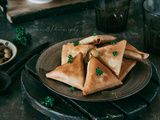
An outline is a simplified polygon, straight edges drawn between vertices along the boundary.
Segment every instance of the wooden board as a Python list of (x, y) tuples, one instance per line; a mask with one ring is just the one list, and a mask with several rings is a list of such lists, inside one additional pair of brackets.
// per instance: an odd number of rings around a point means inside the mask
[(63, 14), (70, 13), (78, 11), (84, 10), (91, 7), (91, 0), (53, 0), (52, 2), (44, 4), (36, 4), (31, 2), (27, 0), (8, 0), (8, 6), (7, 19), (8, 19), (10, 23), (18, 23), (36, 19), (41, 18), (52, 16), (55, 16)]
[[(53, 119), (61, 120), (59, 119), (71, 120), (69, 119), (76, 120), (100, 120), (104, 119), (111, 120), (130, 120), (143, 113), (149, 108), (156, 98), (158, 94), (159, 90), (159, 78), (153, 80), (153, 76), (157, 76), (157, 73), (154, 66), (152, 65), (153, 74), (151, 80), (145, 88), (144, 88), (139, 92), (138, 93), (126, 98), (118, 100), (113, 101), (99, 102), (87, 102), (69, 99), (62, 96), (60, 96), (56, 94), (43, 85), (38, 79), (35, 67), (35, 63), (39, 57), (39, 55), (35, 55), (29, 60), (25, 66), (25, 70), (23, 70), (21, 78), (22, 88), (23, 97), (36, 109), (47, 116), (52, 120)], [(55, 102), (53, 107), (52, 108), (48, 108), (44, 106), (42, 106), (40, 102), (44, 97), (49, 95), (55, 98)], [(74, 111), (74, 114), (72, 114), (72, 111)], [(153, 82), (153, 81), (157, 81), (158, 82)], [(61, 107), (64, 106), (66, 107)]]

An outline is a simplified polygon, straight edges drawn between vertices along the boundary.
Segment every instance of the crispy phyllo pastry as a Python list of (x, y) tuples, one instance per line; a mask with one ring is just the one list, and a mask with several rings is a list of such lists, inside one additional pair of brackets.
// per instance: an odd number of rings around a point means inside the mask
[(60, 66), (59, 66), (54, 70), (46, 74), (46, 77), (49, 78), (62, 82), (79, 89), (82, 90), (84, 85), (85, 76), (84, 69), (83, 55), (80, 51), (74, 58), (70, 55), (68, 55), (68, 62)]
[(137, 61), (135, 60), (123, 58), (122, 63), (122, 64), (119, 76), (117, 76), (120, 81), (122, 81), (125, 77), (136, 64)]
[(93, 57), (92, 56), (89, 62), (88, 61), (87, 72), (86, 79), (83, 91), (83, 95), (86, 95), (90, 94), (106, 89), (114, 87), (122, 84), (123, 83), (119, 80), (117, 78), (112, 72), (97, 59)]
[(108, 45), (103, 47), (97, 48), (98, 53), (99, 51), (100, 56), (97, 58), (105, 65), (115, 73), (115, 75), (119, 75), (121, 67), (123, 57), (126, 44), (126, 40), (123, 40), (114, 44)]
[(131, 44), (127, 43), (126, 46), (125, 50), (124, 57), (132, 59), (139, 61), (142, 61), (142, 59), (145, 59), (149, 57), (149, 54), (147, 53), (142, 52), (138, 50), (133, 46)]
[(117, 42), (114, 40), (117, 38), (111, 35), (98, 35), (94, 34), (94, 35), (73, 43), (69, 43), (62, 46), (61, 63), (61, 65), (56, 68), (52, 71), (46, 73), (46, 77), (55, 80), (59, 81), (73, 87), (81, 90), (83, 95), (87, 95), (102, 91), (102, 90), (109, 89), (115, 89), (117, 85), (118, 86), (123, 84), (123, 80), (128, 74), (136, 64), (137, 61), (141, 61), (149, 57), (149, 54), (140, 51), (130, 44), (125, 40), (124, 40)]
[(99, 44), (110, 43), (116, 39), (117, 38), (111, 35), (94, 35), (83, 39), (79, 41), (79, 44), (91, 44), (95, 45)]
[(93, 45), (77, 44), (79, 45), (74, 46), (74, 43), (69, 43), (64, 45), (63, 44), (62, 51), (61, 60), (61, 64), (63, 64), (67, 62), (68, 58), (68, 54), (72, 55), (74, 57), (75, 56), (80, 52), (84, 53), (83, 54), (83, 58), (85, 58), (85, 56), (89, 48), (90, 49), (95, 48), (95, 46)]

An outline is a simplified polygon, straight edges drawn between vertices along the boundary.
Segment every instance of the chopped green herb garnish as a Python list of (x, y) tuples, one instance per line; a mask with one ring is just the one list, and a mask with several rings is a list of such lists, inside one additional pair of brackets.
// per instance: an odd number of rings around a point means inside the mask
[(16, 33), (18, 33), (22, 30), (25, 31), (25, 28), (20, 26), (21, 27), (17, 27), (15, 30)]
[(98, 34), (94, 33), (93, 36), (96, 36)]
[(54, 98), (50, 97), (52, 96), (47, 96), (44, 101), (41, 101), (41, 104), (46, 106), (47, 107), (52, 107), (53, 105)]
[(68, 57), (69, 59), (73, 59), (73, 56), (69, 54)]
[(103, 70), (102, 72), (101, 70), (98, 66), (96, 69), (96, 75), (98, 75), (98, 76), (103, 74)]
[(14, 43), (19, 44), (24, 46), (28, 45), (26, 44), (29, 43), (32, 38), (30, 34), (28, 32), (27, 34), (25, 28), (20, 26), (21, 27), (17, 27), (15, 30), (16, 34), (17, 33), (19, 34), (15, 36), (17, 37), (14, 39), (13, 40)]
[(68, 62), (66, 63), (72, 63), (72, 61), (68, 59)]
[(72, 63), (72, 61), (71, 61), (73, 58), (73, 56), (69, 54), (68, 57), (68, 62), (66, 63)]
[(112, 45), (116, 44), (116, 41), (112, 41), (111, 44)]
[(72, 85), (71, 90), (73, 93), (75, 90), (75, 89)]
[(74, 46), (75, 46), (79, 44), (79, 41), (75, 42), (74, 41)]
[(116, 51), (112, 52), (113, 55), (115, 56), (119, 53)]

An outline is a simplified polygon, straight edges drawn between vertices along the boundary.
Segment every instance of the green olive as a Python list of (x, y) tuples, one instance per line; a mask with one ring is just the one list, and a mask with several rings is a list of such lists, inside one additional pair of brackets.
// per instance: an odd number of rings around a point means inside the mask
[(4, 60), (2, 61), (4, 62), (8, 60), (8, 59), (4, 57), (0, 59)]
[(100, 56), (99, 52), (95, 49), (91, 49), (90, 54), (91, 52), (91, 56), (92, 55), (95, 57), (99, 57)]
[(0, 63), (3, 63), (3, 59), (0, 59)]
[(6, 47), (4, 45), (0, 45), (0, 52), (2, 52)]
[(4, 57), (4, 52), (0, 52), (0, 58), (3, 57)]
[(11, 50), (9, 48), (5, 48), (4, 51), (4, 53), (8, 52), (11, 53)]
[(8, 52), (4, 54), (4, 57), (8, 59), (11, 57), (11, 53)]
[(0, 44), (0, 63), (2, 63), (6, 61), (10, 58), (11, 58), (12, 54), (12, 50), (9, 48), (5, 46), (1, 43)]

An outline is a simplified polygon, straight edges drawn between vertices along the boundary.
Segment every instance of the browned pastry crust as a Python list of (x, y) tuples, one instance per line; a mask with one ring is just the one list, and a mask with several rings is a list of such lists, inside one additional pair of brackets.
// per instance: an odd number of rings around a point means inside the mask
[(62, 50), (61, 60), (61, 64), (63, 64), (67, 62), (68, 58), (68, 54), (72, 55), (74, 57), (75, 56), (80, 52), (84, 53), (83, 54), (83, 58), (85, 58), (85, 56), (88, 50), (89, 49), (96, 48), (94, 47), (96, 46), (92, 45), (79, 44), (75, 46), (73, 44), (75, 43), (70, 43), (63, 45)]
[(117, 38), (111, 35), (97, 35), (95, 36), (91, 36), (83, 39), (78, 42), (81, 44), (91, 44), (95, 45), (99, 44), (110, 43), (116, 39)]
[[(105, 89), (114, 87), (118, 85), (121, 85), (122, 83), (121, 81), (117, 79), (117, 78), (107, 67), (103, 65), (100, 61), (93, 57), (92, 56), (88, 64), (87, 68), (87, 72), (86, 79), (83, 91), (83, 95), (86, 95), (94, 93)], [(96, 72), (96, 68), (98, 67), (103, 71), (102, 75), (97, 75)]]
[(122, 63), (122, 64), (119, 76), (117, 76), (120, 81), (122, 81), (129, 72), (136, 64), (136, 62), (138, 61), (134, 60), (123, 58)]
[(82, 90), (84, 85), (85, 75), (84, 68), (83, 55), (80, 51), (73, 59), (73, 62), (71, 63), (66, 63), (60, 66), (59, 66), (54, 70), (46, 74), (46, 77), (49, 78), (62, 82), (74, 87)]
[[(98, 58), (100, 61), (110, 69), (117, 75), (119, 75), (121, 67), (123, 57), (126, 44), (126, 40), (123, 40), (119, 42), (114, 45), (108, 45), (103, 47), (97, 48), (97, 50), (100, 54), (100, 56)], [(115, 51), (119, 52), (118, 53), (115, 57), (113, 54), (114, 50)]]
[(142, 52), (138, 50), (133, 46), (131, 44), (127, 43), (126, 46), (125, 50), (124, 57), (132, 59), (139, 61), (142, 61), (142, 59), (145, 59), (149, 57), (149, 54), (147, 53)]

